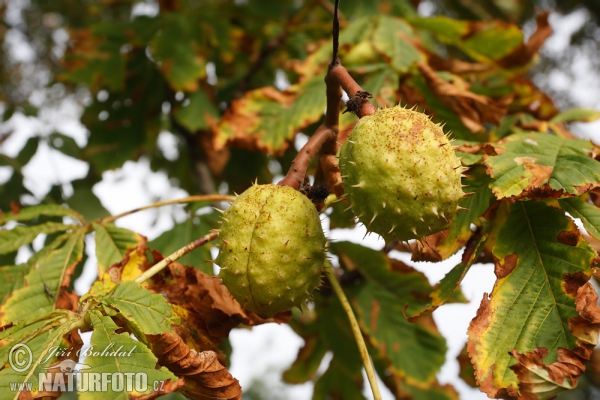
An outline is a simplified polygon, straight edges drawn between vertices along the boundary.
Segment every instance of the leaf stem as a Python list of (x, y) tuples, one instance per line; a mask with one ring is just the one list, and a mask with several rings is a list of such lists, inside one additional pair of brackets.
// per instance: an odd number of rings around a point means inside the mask
[(145, 206), (130, 210), (120, 214), (103, 218), (96, 221), (99, 223), (109, 223), (114, 221), (120, 218), (148, 209), (155, 208), (167, 205), (178, 204), (183, 204), (195, 202), (208, 201), (234, 201), (236, 196), (214, 194), (212, 195), (199, 195), (191, 196), (183, 198), (161, 201)]
[(355, 338), (371, 388), (375, 400), (381, 400), (382, 398), (376, 378), (373, 365), (369, 356), (364, 339), (356, 318), (353, 312), (349, 302), (342, 289), (333, 271), (331, 264), (327, 264), (325, 268), (328, 277), (333, 289), (338, 297), (349, 320), (353, 334)]
[(215, 239), (219, 235), (219, 231), (212, 231), (212, 232), (194, 241), (179, 249), (150, 268), (143, 273), (135, 279), (135, 282), (141, 283), (155, 275), (164, 269), (166, 266), (187, 254), (193, 250)]

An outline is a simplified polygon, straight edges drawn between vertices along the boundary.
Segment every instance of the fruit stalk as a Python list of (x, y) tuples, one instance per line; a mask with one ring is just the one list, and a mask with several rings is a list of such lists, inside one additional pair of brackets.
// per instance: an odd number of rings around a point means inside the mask
[(328, 278), (334, 291), (338, 297), (347, 316), (361, 356), (368, 380), (375, 400), (381, 400), (382, 398), (372, 363), (361, 331), (355, 316), (349, 302), (334, 273), (331, 265), (327, 263), (325, 270)]
[(197, 248), (217, 238), (219, 234), (219, 231), (214, 231), (194, 241), (179, 249), (162, 260), (143, 273), (135, 279), (135, 282), (141, 283), (154, 276), (171, 263), (182, 257)]

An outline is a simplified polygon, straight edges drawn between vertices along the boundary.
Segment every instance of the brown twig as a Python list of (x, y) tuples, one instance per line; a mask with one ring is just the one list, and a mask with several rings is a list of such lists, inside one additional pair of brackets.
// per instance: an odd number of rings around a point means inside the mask
[(331, 75), (331, 80), (337, 82), (347, 94), (351, 100), (356, 98), (360, 98), (360, 106), (356, 107), (357, 109), (355, 113), (360, 118), (375, 114), (375, 108), (368, 100), (370, 94), (362, 89), (362, 87), (352, 78), (348, 72), (340, 63), (331, 67), (328, 72), (328, 75)]
[(339, 63), (338, 57), (339, 41), (339, 33), (340, 29), (339, 20), (339, 0), (335, 0), (334, 11), (333, 15), (332, 38), (333, 45), (332, 54), (332, 60), (329, 66), (333, 66)]
[[(340, 104), (342, 96), (342, 88), (354, 101), (354, 112), (360, 118), (364, 116), (371, 115), (375, 112), (375, 108), (367, 99), (371, 96), (359, 86), (343, 66), (337, 56), (339, 44), (339, 21), (334, 14), (332, 34), (333, 38), (333, 57), (325, 77), (327, 104), (325, 122), (316, 131), (311, 138), (300, 151), (294, 160), (286, 176), (279, 184), (299, 189), (303, 184), (308, 166), (315, 155), (319, 153), (319, 163), (315, 177), (315, 182), (325, 182), (330, 190), (339, 197), (344, 193), (336, 155), (341, 144), (338, 138), (339, 126)], [(338, 10), (339, 0), (336, 1), (334, 10)]]
[(294, 160), (286, 176), (278, 185), (289, 186), (298, 189), (302, 186), (308, 165), (312, 159), (322, 147), (324, 143), (335, 139), (337, 132), (327, 127), (325, 123), (319, 127), (300, 151)]

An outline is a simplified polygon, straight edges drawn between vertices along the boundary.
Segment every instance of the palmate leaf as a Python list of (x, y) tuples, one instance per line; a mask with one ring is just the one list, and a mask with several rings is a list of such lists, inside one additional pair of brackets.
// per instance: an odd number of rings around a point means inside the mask
[[(80, 399), (117, 399), (128, 400), (128, 394), (137, 395), (153, 391), (155, 382), (165, 381), (169, 380), (173, 381), (178, 380), (176, 376), (164, 367), (155, 370), (157, 359), (151, 351), (142, 343), (131, 338), (128, 333), (115, 333), (119, 328), (111, 318), (103, 315), (95, 310), (91, 310), (90, 314), (93, 330), (90, 344), (92, 351), (84, 362), (92, 368), (82, 370), (82, 375), (89, 373), (121, 373), (130, 377), (133, 391), (128, 393), (127, 388), (128, 379), (124, 378), (123, 390), (115, 391), (115, 385), (107, 385), (108, 391), (83, 391), (78, 394)], [(136, 383), (139, 385), (143, 382), (135, 382), (139, 373), (145, 374), (147, 387), (141, 392), (135, 392)], [(101, 354), (103, 350), (115, 352), (115, 354)], [(85, 382), (91, 379), (83, 376), (81, 381)]]
[[(547, 356), (543, 357), (543, 363), (547, 365), (559, 361), (559, 349), (575, 349), (581, 344), (571, 330), (571, 323), (579, 314), (574, 303), (578, 291), (591, 275), (591, 262), (598, 255), (581, 237), (574, 223), (559, 209), (551, 207), (540, 201), (525, 201), (502, 205), (495, 222), (500, 228), (494, 235), (497, 239), (492, 251), (496, 260), (495, 270), (497, 281), (490, 296), (485, 294), (481, 305), (469, 328), (468, 351), (476, 370), (476, 378), (481, 389), (491, 397), (502, 395), (515, 395), (521, 388), (519, 380), (513, 369), (517, 363), (509, 353), (514, 350), (521, 355), (542, 349), (547, 350)], [(557, 383), (552, 381), (552, 377), (539, 388), (540, 396), (530, 398), (546, 398), (543, 393), (569, 384), (556, 374)], [(594, 331), (593, 326), (587, 326), (589, 330)]]
[(33, 313), (48, 312), (57, 306), (62, 292), (70, 283), (70, 277), (74, 269), (83, 257), (85, 227), (80, 227), (57, 238), (49, 245), (45, 247), (37, 253), (23, 266), (27, 271), (22, 284), (15, 284), (21, 287), (8, 295), (6, 301), (0, 308), (0, 325), (4, 325), (10, 322), (16, 322)]
[[(5, 391), (3, 395), (11, 394), (2, 398), (11, 399), (19, 399), (20, 392), (9, 393), (8, 389), (11, 384), (32, 383), (32, 395), (38, 394), (38, 373), (44, 373), (43, 369), (56, 359), (52, 354), (52, 349), (57, 346), (61, 338), (71, 330), (80, 325), (81, 319), (78, 315), (66, 310), (55, 310), (26, 320), (0, 333), (0, 379), (0, 385)], [(26, 345), (31, 352), (31, 366), (26, 369), (28, 355), (16, 357), (16, 366), (25, 369), (21, 371), (14, 370), (10, 364), (11, 350), (17, 344)], [(23, 364), (19, 365), (20, 360)]]
[(444, 363), (446, 348), (445, 340), (437, 330), (433, 321), (428, 316), (414, 324), (406, 320), (404, 314), (410, 315), (425, 307), (428, 303), (429, 295), (433, 290), (424, 275), (397, 261), (388, 259), (383, 253), (348, 242), (331, 243), (331, 249), (350, 270), (357, 269), (365, 276), (366, 282), (352, 296), (352, 303), (356, 310), (359, 322), (371, 345), (376, 349), (380, 356), (387, 359), (392, 373), (409, 383), (426, 389), (435, 382), (435, 375)]
[(172, 331), (171, 324), (176, 323), (177, 320), (170, 305), (162, 295), (153, 293), (139, 285), (141, 284), (131, 281), (122, 281), (107, 295), (97, 300), (108, 307), (107, 312), (113, 315), (118, 315), (124, 319), (136, 333), (151, 334), (158, 334), (169, 331)]
[(141, 243), (145, 242), (145, 238), (139, 234), (128, 229), (117, 227), (111, 224), (92, 223), (95, 232), (96, 254), (98, 265), (98, 273), (101, 277), (109, 266), (122, 260), (126, 253), (134, 248)]
[(593, 146), (590, 142), (578, 139), (564, 139), (553, 135), (533, 132), (524, 132), (511, 135), (497, 143), (492, 144), (496, 155), (485, 157), (484, 162), (488, 168), (488, 173), (494, 180), (491, 186), (494, 193), (498, 199), (510, 197), (521, 198), (539, 198), (573, 196), (579, 195), (600, 185), (600, 163), (590, 156)]

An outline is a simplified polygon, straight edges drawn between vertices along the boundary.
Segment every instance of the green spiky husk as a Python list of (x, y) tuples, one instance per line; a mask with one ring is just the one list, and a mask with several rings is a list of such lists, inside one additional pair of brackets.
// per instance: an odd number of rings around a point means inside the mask
[(397, 106), (392, 108), (378, 110), (374, 115), (362, 118), (340, 150), (340, 166), (345, 192), (357, 217), (369, 230), (382, 236), (386, 241), (418, 239), (446, 229), (457, 209), (459, 199), (464, 195), (461, 188), (461, 164), (441, 127), (432, 122), (428, 116), (422, 113)]
[(224, 221), (220, 234), (219, 255), (215, 261), (221, 268), (219, 275), (225, 285), (241, 305), (263, 317), (270, 317), (279, 312), (288, 310), (296, 306), (300, 307), (321, 281), (321, 273), (324, 265), (326, 239), (323, 233), (319, 217), (314, 205), (307, 197), (290, 187), (269, 184), (253, 186), (237, 197), (233, 203), (223, 214)]

